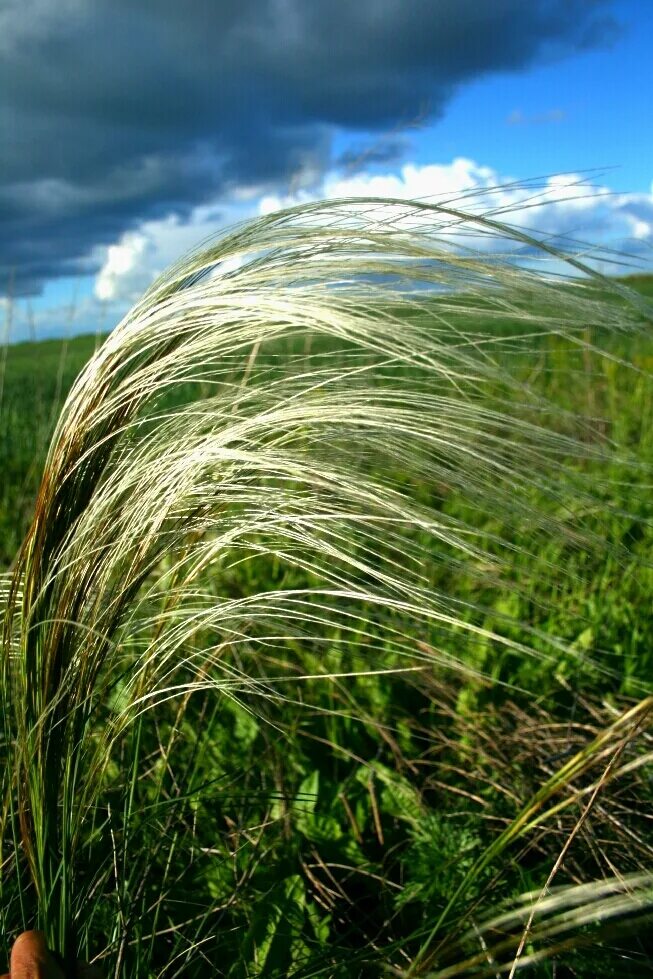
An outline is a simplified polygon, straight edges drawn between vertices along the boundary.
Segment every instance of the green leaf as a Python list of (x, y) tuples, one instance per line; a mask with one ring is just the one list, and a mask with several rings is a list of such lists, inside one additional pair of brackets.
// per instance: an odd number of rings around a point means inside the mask
[(299, 950), (295, 948), (304, 925), (305, 909), (305, 889), (303, 879), (298, 875), (292, 875), (278, 883), (259, 901), (243, 944), (242, 957), (243, 975), (280, 975), (286, 971), (294, 956)]

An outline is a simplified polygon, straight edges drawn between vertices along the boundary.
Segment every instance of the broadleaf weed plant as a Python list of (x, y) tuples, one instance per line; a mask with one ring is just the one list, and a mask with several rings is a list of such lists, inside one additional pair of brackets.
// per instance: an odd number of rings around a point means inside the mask
[[(640, 384), (646, 373), (616, 352), (615, 337), (635, 346), (651, 313), (644, 300), (541, 240), (473, 209), (375, 199), (301, 205), (231, 229), (162, 275), (109, 336), (73, 384), (52, 437), (33, 520), (10, 575), (3, 578), (1, 893), (0, 919), (6, 936), (36, 924), (67, 961), (95, 953), (109, 975), (202, 976), (221, 944), (214, 912), (231, 906), (200, 825), (204, 802), (220, 793), (221, 765), (211, 763), (211, 738), (223, 704), (237, 704), (275, 728), (275, 711), (298, 700), (298, 686), (410, 669), (487, 686), (509, 687), (502, 659), (598, 672), (612, 683), (615, 665), (532, 621), (484, 603), (489, 583), (518, 600), (553, 582), (540, 605), (555, 608), (555, 589), (607, 559), (620, 562), (627, 546), (604, 530), (623, 512), (612, 493), (616, 472), (632, 477), (633, 494), (648, 477), (634, 445), (620, 444), (589, 412), (585, 417), (531, 383), (534, 369), (553, 378), (562, 353), (570, 377), (587, 384), (587, 363), (617, 364)], [(558, 768), (471, 866), (444, 908), (418, 931), (403, 960), (392, 943), (364, 953), (398, 975), (503, 974), (527, 923), (528, 943), (515, 967), (535, 963), (589, 923), (619, 919), (650, 904), (652, 880), (646, 872), (546, 890), (529, 921), (531, 897), (498, 914), (464, 915), (476, 882), (520, 838), (589, 796), (576, 780), (592, 767), (596, 782), (619, 776), (620, 760), (603, 776), (601, 766), (650, 719), (650, 689), (637, 680), (640, 703)], [(275, 974), (273, 931), (254, 924), (244, 940), (254, 959), (229, 975)], [(198, 869), (189, 914), (172, 914), (179, 860)], [(284, 965), (286, 974), (354, 975), (316, 957)], [(298, 903), (291, 876), (276, 897), (278, 909)]]

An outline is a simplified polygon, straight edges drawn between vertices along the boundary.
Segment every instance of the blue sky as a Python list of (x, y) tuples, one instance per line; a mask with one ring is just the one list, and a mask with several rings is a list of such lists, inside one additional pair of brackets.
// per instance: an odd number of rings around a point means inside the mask
[[(550, 66), (534, 67), (518, 74), (500, 74), (473, 82), (452, 100), (445, 118), (416, 141), (416, 160), (422, 163), (455, 155), (467, 155), (504, 173), (520, 177), (537, 176), (556, 172), (611, 168), (605, 179), (616, 192), (650, 191), (653, 178), (653, 3), (648, 0), (632, 0), (615, 4), (613, 8), (623, 25), (623, 33), (607, 49), (583, 52)], [(524, 117), (522, 122), (508, 122), (518, 112)]]
[[(598, 49), (576, 53), (551, 65), (535, 66), (516, 72), (496, 72), (480, 78), (463, 87), (452, 99), (443, 118), (412, 135), (411, 159), (420, 164), (446, 161), (458, 156), (469, 157), (503, 174), (525, 178), (565, 171), (602, 170), (612, 190), (624, 192), (650, 192), (653, 176), (653, 0), (621, 0), (611, 6), (622, 30), (612, 43)], [(336, 142), (340, 150), (352, 143), (352, 134), (342, 134)], [(519, 113), (523, 121), (511, 121)]]
[(5, 139), (0, 168), (0, 289), (13, 294), (15, 337), (25, 332), (28, 307), (42, 335), (60, 333), (72, 329), (108, 328), (157, 272), (198, 241), (236, 219), (302, 198), (379, 191), (402, 195), (450, 193), (458, 180), (464, 188), (563, 173), (582, 174), (613, 198), (586, 199), (580, 209), (562, 201), (529, 217), (533, 228), (541, 219), (548, 233), (575, 231), (586, 240), (627, 250), (643, 267), (653, 267), (653, 1), (637, 0), (496, 0), (485, 5), (467, 0), (358, 0), (244, 0), (161, 2), (156, 21), (149, 22), (145, 0), (7, 0), (0, 13), (0, 123)]

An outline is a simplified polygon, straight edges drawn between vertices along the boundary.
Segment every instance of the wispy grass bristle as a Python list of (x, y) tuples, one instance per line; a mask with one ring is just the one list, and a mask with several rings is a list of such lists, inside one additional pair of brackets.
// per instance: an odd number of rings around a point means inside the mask
[[(615, 334), (637, 334), (647, 310), (642, 301), (532, 236), (487, 217), (433, 205), (370, 200), (309, 204), (239, 226), (182, 261), (154, 283), (82, 371), (65, 402), (52, 440), (33, 521), (9, 582), (0, 580), (0, 598), (5, 606), (3, 677), (2, 861), (19, 883), (22, 906), (4, 910), (12, 920), (35, 913), (51, 944), (72, 961), (83, 945), (95, 892), (113, 879), (119, 907), (107, 948), (117, 977), (133, 920), (126, 883), (137, 784), (149, 774), (137, 733), (167, 704), (179, 711), (171, 736), (181, 728), (188, 697), (207, 690), (244, 701), (273, 701), (283, 698), (286, 673), (261, 666), (334, 641), (358, 643), (370, 671), (415, 666), (485, 676), (468, 652), (475, 643), (491, 643), (525, 657), (590, 656), (526, 622), (517, 638), (505, 614), (484, 608), (483, 583), (491, 579), (517, 592), (542, 574), (564, 580), (566, 563), (541, 555), (544, 542), (559, 539), (566, 552), (620, 551), (621, 543), (605, 539), (583, 512), (604, 508), (614, 460), (642, 475), (632, 447), (615, 445), (590, 411), (582, 418), (529, 383), (534, 366), (551, 371), (561, 350), (583, 378), (589, 352), (610, 362)], [(589, 884), (547, 896), (533, 930), (560, 938), (577, 925), (651, 902), (650, 878), (643, 874), (629, 881)], [(600, 751), (599, 740), (589, 753), (564, 764), (548, 785), (552, 795)], [(248, 590), (234, 580), (233, 569), (266, 568), (268, 587)], [(538, 824), (540, 800), (524, 812), (497, 847)], [(456, 573), (478, 583), (478, 602), (449, 586)], [(522, 922), (522, 906), (483, 931)], [(611, 728), (604, 743), (613, 747), (619, 735)], [(513, 575), (516, 557), (523, 561), (523, 577)], [(432, 975), (458, 975), (453, 965)]]

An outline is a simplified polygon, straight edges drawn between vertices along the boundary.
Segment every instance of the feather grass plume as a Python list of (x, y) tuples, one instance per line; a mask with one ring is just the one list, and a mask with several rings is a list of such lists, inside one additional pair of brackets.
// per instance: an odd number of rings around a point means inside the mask
[[(284, 672), (269, 665), (292, 648), (356, 643), (371, 671), (420, 664), (475, 673), (464, 644), (491, 640), (524, 656), (556, 657), (563, 646), (552, 636), (534, 635), (532, 644), (488, 626), (485, 608), (455, 594), (455, 576), (504, 578), (509, 588), (516, 553), (536, 557), (541, 543), (557, 536), (573, 549), (602, 546), (578, 509), (596, 504), (599, 478), (607, 479), (614, 448), (585, 420), (546, 400), (527, 385), (533, 357), (561, 347), (582, 366), (582, 354), (623, 331), (636, 331), (642, 310), (626, 290), (581, 271), (583, 266), (515, 228), (444, 206), (363, 199), (306, 205), (237, 227), (180, 262), (152, 286), (94, 355), (69, 394), (53, 437), (33, 520), (5, 596), (3, 683), (2, 855), (5, 878), (16, 882), (14, 920), (36, 913), (50, 943), (72, 960), (86, 928), (93, 897), (113, 879), (121, 904), (108, 940), (118, 977), (132, 919), (120, 879), (129, 861), (135, 792), (149, 765), (139, 750), (141, 726), (170, 705), (182, 713), (190, 694), (211, 689), (236, 699), (284, 700)], [(233, 586), (235, 568), (264, 567), (269, 586), (250, 591)], [(553, 261), (550, 275), (531, 264), (534, 255)], [(535, 815), (526, 809), (511, 832), (518, 834)], [(455, 516), (446, 509), (450, 496), (461, 504)], [(563, 576), (565, 568), (551, 564), (545, 573)]]

